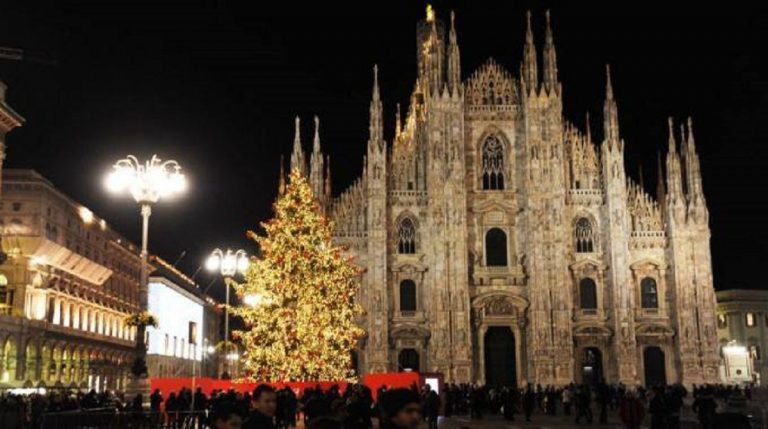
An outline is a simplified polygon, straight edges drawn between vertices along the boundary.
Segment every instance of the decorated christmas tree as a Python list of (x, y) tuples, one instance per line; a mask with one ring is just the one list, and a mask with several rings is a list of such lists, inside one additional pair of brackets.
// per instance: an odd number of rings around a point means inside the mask
[(260, 257), (254, 259), (245, 276), (245, 282), (233, 285), (245, 305), (233, 309), (245, 322), (249, 329), (233, 333), (243, 344), (244, 352), (241, 362), (250, 378), (266, 382), (289, 381), (340, 381), (354, 378), (351, 359), (351, 352), (365, 332), (355, 324), (356, 317), (362, 314), (362, 309), (355, 301), (360, 271), (349, 256), (345, 255), (342, 248), (333, 246), (331, 239), (332, 225), (324, 216), (306, 180), (298, 170), (291, 172), (289, 184), (274, 205), (275, 217), (262, 225), (267, 235), (261, 236), (249, 231), (249, 236), (257, 242), (261, 251)]

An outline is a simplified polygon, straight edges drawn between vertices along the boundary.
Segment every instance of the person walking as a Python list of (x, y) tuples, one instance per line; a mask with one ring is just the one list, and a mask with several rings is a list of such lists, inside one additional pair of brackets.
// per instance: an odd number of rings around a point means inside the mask
[(531, 422), (531, 415), (535, 406), (536, 400), (536, 396), (531, 383), (529, 383), (523, 396), (523, 409), (525, 416), (526, 422)]

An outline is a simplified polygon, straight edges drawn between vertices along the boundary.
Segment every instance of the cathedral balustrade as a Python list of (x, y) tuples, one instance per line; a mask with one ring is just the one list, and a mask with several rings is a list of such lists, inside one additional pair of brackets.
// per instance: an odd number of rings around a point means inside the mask
[(395, 310), (390, 313), (390, 317), (393, 322), (408, 322), (417, 323), (426, 321), (425, 315), (423, 311), (401, 311)]
[(427, 196), (427, 191), (421, 190), (392, 190), (388, 192), (390, 197), (407, 198), (414, 198), (423, 197)]
[(594, 309), (583, 309), (573, 308), (573, 321), (579, 323), (589, 323), (602, 322), (607, 320), (606, 311), (600, 308)]
[(631, 238), (666, 238), (666, 235), (665, 231), (631, 231)]
[(665, 231), (632, 231), (630, 235), (629, 244), (630, 249), (635, 250), (652, 249), (665, 248), (667, 244), (667, 239)]
[(568, 192), (568, 200), (571, 204), (586, 205), (601, 205), (603, 201), (603, 191), (600, 189), (569, 189)]
[(660, 308), (636, 308), (634, 311), (635, 319), (664, 319), (669, 318), (665, 310)]
[(515, 113), (519, 111), (518, 106), (514, 105), (467, 105), (466, 111), (471, 114), (484, 113), (502, 112), (507, 113)]

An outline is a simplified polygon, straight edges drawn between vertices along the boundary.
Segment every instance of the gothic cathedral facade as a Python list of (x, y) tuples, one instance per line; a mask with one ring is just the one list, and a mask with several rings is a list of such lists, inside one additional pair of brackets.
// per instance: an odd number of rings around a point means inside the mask
[(297, 122), (291, 165), (304, 171), (335, 226), (335, 241), (348, 248), (362, 267), (360, 298), (367, 313), (361, 321), (368, 333), (355, 353), (357, 369), (362, 373), (413, 370), (442, 373), (447, 381), (518, 385), (528, 382), (559, 385), (571, 382), (622, 382), (630, 385), (663, 382), (701, 383), (717, 381), (719, 365), (707, 206), (703, 195), (699, 161), (690, 119), (676, 132), (671, 118), (665, 169), (659, 160), (659, 186), (654, 197), (626, 174), (617, 108), (608, 67), (601, 142), (594, 141), (589, 124), (581, 128), (563, 118), (562, 86), (558, 78), (556, 52), (548, 12), (540, 64), (529, 16), (519, 76), (514, 75), (490, 59), (465, 80), (460, 79), (460, 54), (453, 13), (447, 26), (429, 8), (425, 19), (417, 24), (417, 78), (406, 114), (402, 118), (398, 107), (393, 141), (384, 140), (381, 97), (375, 68), (368, 141), (362, 176), (336, 198), (331, 195), (329, 161), (321, 152), (317, 126), (311, 154), (304, 154)]

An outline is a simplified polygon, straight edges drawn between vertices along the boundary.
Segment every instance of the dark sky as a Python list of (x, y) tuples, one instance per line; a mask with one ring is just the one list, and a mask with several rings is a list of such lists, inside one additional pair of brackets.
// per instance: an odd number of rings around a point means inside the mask
[[(276, 190), (280, 154), (290, 154), (294, 115), (302, 115), (305, 146), (310, 147), (313, 114), (320, 115), (322, 147), (331, 156), (335, 194), (359, 174), (366, 141), (372, 65), (378, 62), (386, 111), (387, 139), (392, 135), (394, 104), (407, 100), (415, 78), (415, 22), (424, 16), (424, 1), (359, 2), (359, 7), (328, 6), (334, 2), (282, 2), (267, 8), (265, 2), (95, 2), (3, 0), (0, 4), (0, 46), (23, 48), (31, 58), (22, 62), (0, 61), (0, 78), (9, 85), (9, 101), (28, 121), (9, 136), (7, 167), (34, 168), (138, 243), (139, 215), (133, 201), (106, 196), (101, 179), (113, 161), (129, 153), (178, 159), (192, 182), (186, 197), (156, 205), (151, 222), (151, 250), (172, 261), (185, 249), (188, 253), (179, 266), (192, 273), (214, 246), (251, 247), (243, 233), (269, 217)], [(592, 111), (593, 130), (600, 134), (605, 62), (611, 62), (623, 137), (627, 143), (628, 171), (637, 178), (637, 164), (642, 162), (649, 191), (655, 189), (655, 156), (666, 144), (666, 118), (692, 115), (711, 215), (716, 287), (764, 287), (761, 279), (768, 238), (768, 174), (765, 167), (768, 126), (765, 44), (768, 33), (768, 12), (740, 2), (718, 2), (718, 6), (616, 2), (440, 1), (434, 3), (439, 17), (447, 20), (449, 9), (455, 8), (464, 77), (491, 56), (517, 74), (524, 36), (525, 9), (532, 8), (540, 47), (544, 9), (551, 7), (567, 118), (582, 125), (585, 111)]]

